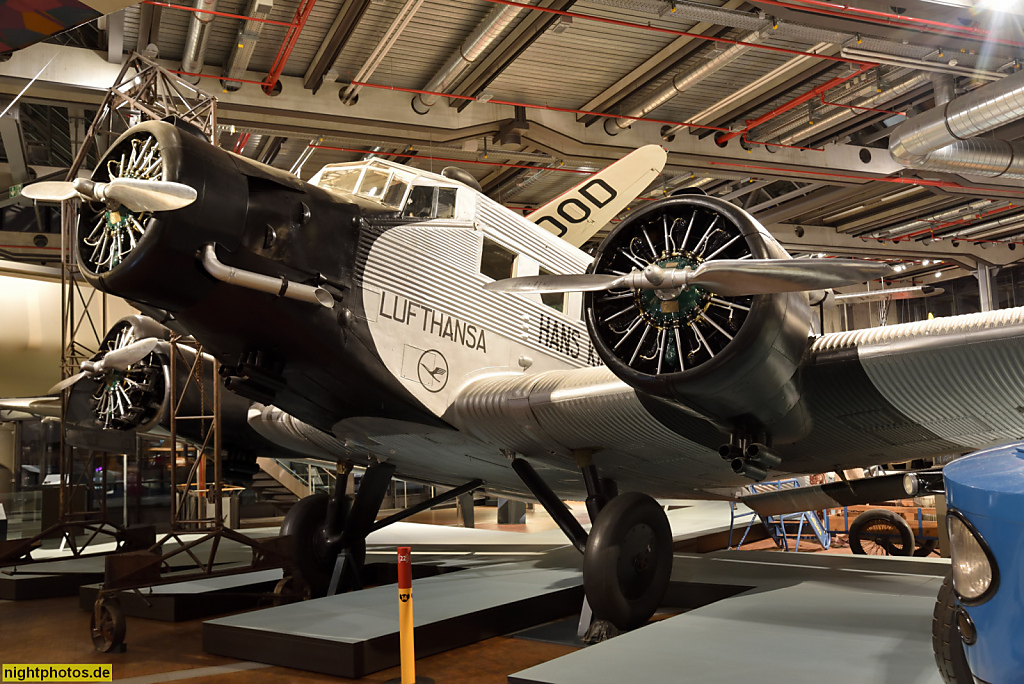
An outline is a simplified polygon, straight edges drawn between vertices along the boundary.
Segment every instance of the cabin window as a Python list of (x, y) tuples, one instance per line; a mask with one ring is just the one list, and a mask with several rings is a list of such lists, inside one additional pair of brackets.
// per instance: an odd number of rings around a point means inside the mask
[(433, 208), (434, 192), (435, 187), (429, 186), (414, 186), (407, 201), (403, 216), (413, 218), (426, 219), (431, 218), (431, 212)]
[(485, 237), (483, 241), (483, 248), (480, 268), (480, 272), (484, 275), (495, 280), (501, 280), (511, 277), (513, 272), (513, 264), (516, 258), (516, 253)]
[[(541, 301), (547, 306), (561, 313), (565, 313), (566, 303), (566, 293), (540, 293)], [(538, 270), (540, 275), (557, 275), (552, 272), (542, 267)]]
[(436, 218), (453, 218), (455, 214), (456, 192), (455, 188), (438, 187), (437, 192)]

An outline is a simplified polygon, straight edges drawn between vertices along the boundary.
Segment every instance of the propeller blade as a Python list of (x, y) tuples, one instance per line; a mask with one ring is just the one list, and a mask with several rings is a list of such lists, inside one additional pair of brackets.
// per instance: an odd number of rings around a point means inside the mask
[(765, 259), (761, 260), (724, 260), (707, 262), (699, 266), (685, 278), (687, 285), (699, 285), (724, 296), (734, 296), (794, 292), (832, 288), (864, 282), (891, 274), (891, 267), (883, 263), (850, 260), (802, 259)]
[(60, 394), (65, 389), (70, 387), (82, 379), (93, 374), (89, 371), (81, 371), (59, 382), (48, 391), (48, 394)]
[(31, 184), (24, 187), (21, 192), (22, 196), (39, 201), (61, 201), (73, 198), (79, 194), (74, 187), (72, 182), (58, 181), (44, 181)]
[(619, 285), (624, 278), (616, 275), (596, 274), (581, 274), (577, 275), (545, 275), (510, 278), (492, 282), (484, 285), (484, 289), (491, 291), (523, 293), (557, 293), (573, 291), (596, 291), (613, 289)]
[(167, 181), (154, 181), (131, 178), (116, 178), (108, 183), (99, 183), (86, 179), (75, 179), (74, 188), (86, 198), (115, 201), (134, 212), (146, 212), (169, 211), (182, 208), (194, 202), (197, 198), (197, 191), (188, 185)]
[(160, 340), (156, 338), (147, 338), (109, 352), (102, 358), (101, 363), (104, 370), (109, 369), (123, 371), (133, 364), (142, 360), (159, 345)]

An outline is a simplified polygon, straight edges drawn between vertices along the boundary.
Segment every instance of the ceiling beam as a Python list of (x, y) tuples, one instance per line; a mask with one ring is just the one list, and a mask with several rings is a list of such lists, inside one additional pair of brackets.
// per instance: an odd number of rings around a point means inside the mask
[(320, 88), (328, 71), (332, 68), (347, 43), (372, 0), (344, 0), (326, 38), (325, 38), (309, 66), (303, 78), (303, 87), (316, 93)]

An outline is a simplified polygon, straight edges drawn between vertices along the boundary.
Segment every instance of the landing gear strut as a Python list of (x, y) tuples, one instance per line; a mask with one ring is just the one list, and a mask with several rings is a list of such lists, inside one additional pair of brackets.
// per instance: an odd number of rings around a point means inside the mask
[(365, 539), (372, 527), (395, 469), (392, 464), (378, 463), (367, 467), (354, 500), (346, 491), (350, 465), (346, 464), (339, 469), (334, 495), (315, 494), (301, 500), (289, 510), (282, 525), (281, 534), (291, 536), (295, 563), (314, 598), (362, 587), (361, 574), (365, 556)]
[(670, 526), (662, 508), (648, 495), (633, 492), (614, 496), (614, 487), (608, 480), (598, 480), (595, 467), (589, 462), (581, 464), (588, 489), (588, 513), (596, 520), (589, 536), (568, 510), (525, 459), (515, 458), (511, 466), (571, 541), (584, 555), (584, 586), (587, 602), (595, 619), (608, 621), (619, 630), (633, 629), (645, 624), (659, 606), (667, 589), (672, 563), (672, 542)]

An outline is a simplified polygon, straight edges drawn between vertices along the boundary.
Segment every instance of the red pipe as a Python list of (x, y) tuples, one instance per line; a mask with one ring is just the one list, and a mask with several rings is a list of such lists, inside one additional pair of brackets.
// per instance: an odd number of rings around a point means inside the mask
[(295, 17), (277, 54), (274, 62), (263, 85), (263, 89), (266, 94), (271, 94), (278, 83), (279, 78), (302, 31), (308, 19), (315, 4), (316, 0), (302, 0), (296, 10)]
[(252, 133), (246, 132), (240, 135), (237, 140), (232, 151), (237, 154), (241, 154), (249, 140)]
[(287, 27), (294, 27), (293, 23), (257, 18), (241, 15), (210, 10), (206, 10), (163, 2), (158, 2), (154, 0), (142, 0), (141, 4), (145, 4), (197, 13), (209, 14), (222, 17), (237, 19), (245, 21), (251, 21)]
[(654, 26), (590, 15), (532, 5), (511, 0), (486, 0), (487, 2), (547, 13), (579, 19), (678, 36), (688, 37), (732, 45), (737, 45), (775, 52), (793, 55), (811, 57), (824, 60), (861, 65), (867, 64), (876, 65), (865, 61), (837, 56), (831, 56), (765, 45), (746, 42)]
[(753, 120), (747, 120), (745, 128), (715, 137), (718, 144), (723, 145), (733, 138), (744, 135), (753, 129), (783, 113), (789, 111), (829, 90), (862, 74), (878, 65), (865, 63), (862, 62), (858, 70), (848, 76), (834, 78), (825, 83), (818, 86), (763, 115)]
[[(572, 169), (525, 165), (462, 159), (429, 156), (405, 153), (393, 153), (375, 152), (374, 154), (381, 156), (403, 157), (417, 159), (482, 165), (502, 167), (526, 169), (538, 171), (545, 170), (567, 172), (590, 175), (594, 172)], [(366, 154), (367, 150), (320, 145), (309, 145), (308, 148)]]
[(900, 111), (887, 110), (875, 108), (859, 106), (838, 103), (827, 101), (825, 99), (824, 94), (821, 94), (821, 101), (824, 106), (825, 105), (865, 111), (870, 111), (882, 113), (886, 113), (896, 115), (906, 115), (906, 112)]
[(802, 4), (795, 4), (778, 0), (759, 0), (764, 4), (829, 16), (866, 21), (872, 23), (919, 30), (923, 32), (949, 36), (954, 38), (986, 41), (1016, 47), (1024, 47), (1022, 43), (992, 37), (989, 31), (942, 22), (859, 8), (815, 0), (797, 0)]

